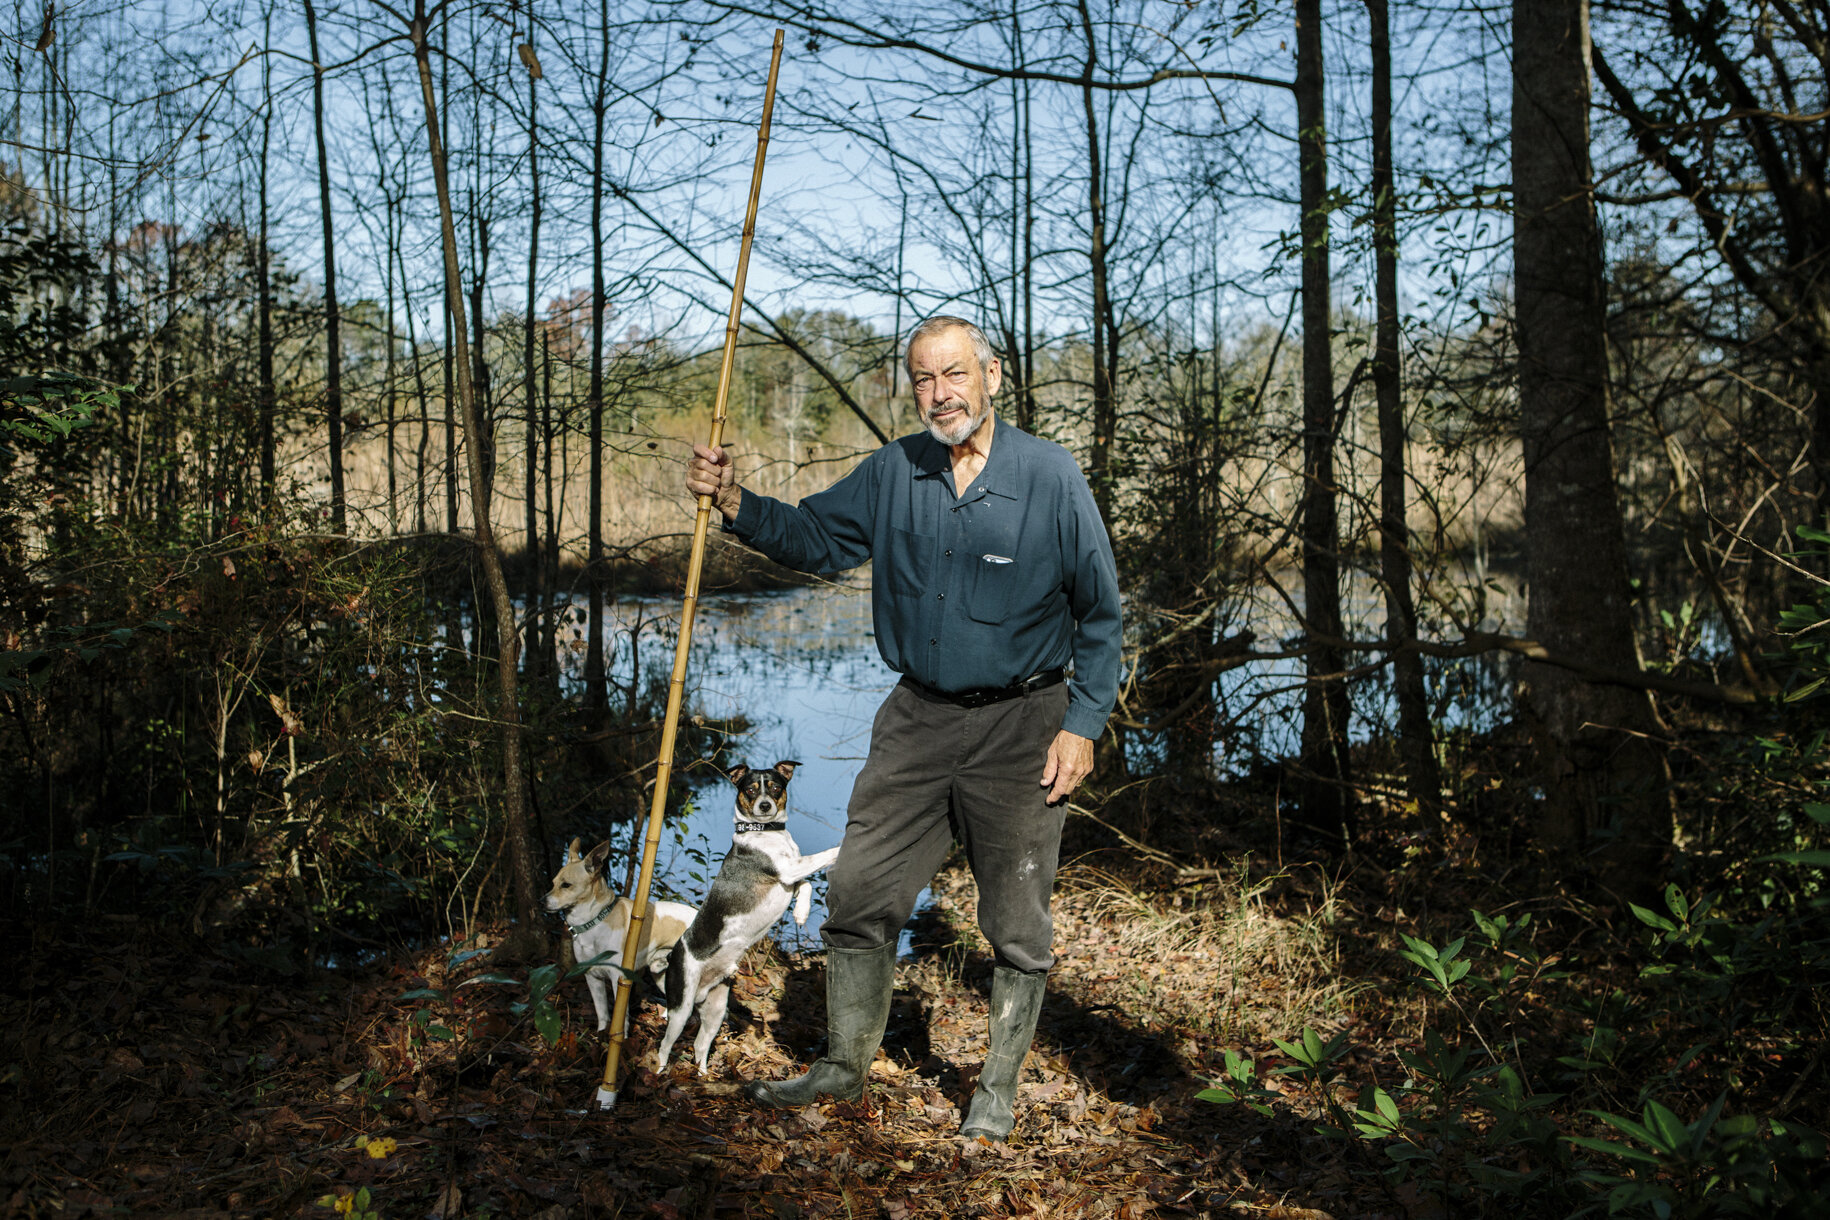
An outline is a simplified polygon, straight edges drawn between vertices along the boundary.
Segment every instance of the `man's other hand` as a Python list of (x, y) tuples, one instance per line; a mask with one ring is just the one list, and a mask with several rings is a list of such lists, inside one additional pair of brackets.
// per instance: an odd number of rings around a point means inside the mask
[(1094, 744), (1092, 740), (1062, 729), (1049, 748), (1041, 785), (1050, 788), (1048, 803), (1052, 805), (1064, 800), (1093, 769), (1094, 759)]
[(688, 492), (694, 496), (712, 496), (714, 505), (728, 523), (735, 520), (741, 507), (742, 491), (737, 483), (735, 471), (729, 457), (722, 448), (693, 444), (694, 457), (689, 465), (685, 482)]

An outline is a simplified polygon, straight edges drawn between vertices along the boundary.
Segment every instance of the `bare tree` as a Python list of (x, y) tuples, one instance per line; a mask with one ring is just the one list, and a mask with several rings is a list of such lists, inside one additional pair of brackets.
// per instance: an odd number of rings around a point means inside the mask
[(1306, 680), (1300, 760), (1303, 808), (1312, 827), (1342, 846), (1351, 838), (1351, 792), (1347, 734), (1349, 709), (1341, 654), (1333, 642), (1342, 638), (1335, 461), (1336, 427), (1330, 297), (1329, 219), (1321, 0), (1297, 0), (1295, 7), (1297, 63), (1295, 93), (1298, 130), (1303, 343), (1302, 352), (1303, 484), (1300, 530), (1304, 595), (1303, 625), (1310, 642), (1304, 659)]
[(272, 4), (263, 13), (263, 41), (268, 52), (262, 59), (261, 141), (258, 174), (257, 302), (258, 318), (257, 355), (257, 450), (259, 457), (260, 498), (263, 511), (271, 504), (276, 486), (275, 449), (275, 413), (277, 396), (274, 378), (274, 338), (272, 322), (271, 252), (269, 230), (269, 177), (273, 113), (271, 36)]
[(439, 210), (446, 299), (454, 342), (453, 364), (462, 411), (472, 495), (473, 538), (494, 606), (497, 643), (498, 720), (502, 747), (504, 818), (523, 951), (543, 941), (534, 868), (535, 847), (526, 796), (518, 689), (518, 638), (515, 612), (490, 521), (490, 493), (483, 460), (482, 422), (471, 382), (465, 331), (465, 311), (455, 223), (432, 77), (425, 0), (416, 0), (410, 30), (425, 111), (428, 146)]
[(586, 706), (597, 709), (607, 706), (603, 621), (603, 539), (602, 460), (604, 393), (605, 296), (603, 215), (605, 127), (609, 108), (610, 23), (608, 0), (600, 0), (598, 12), (600, 47), (599, 64), (590, 103), (593, 121), (591, 164), (591, 241), (592, 251), (591, 344), (587, 414), (589, 469), (586, 575), (588, 594), (587, 646), (584, 673)]
[(1388, 0), (1365, 0), (1371, 21), (1372, 101), (1370, 114), (1373, 157), (1371, 184), (1374, 228), (1376, 333), (1371, 373), (1376, 393), (1380, 444), (1380, 556), (1387, 611), (1386, 638), (1393, 651), (1393, 682), (1398, 710), (1398, 749), (1413, 798), (1432, 809), (1440, 802), (1441, 788), (1427, 704), (1422, 656), (1415, 648), (1417, 627), (1409, 546), (1406, 452), (1409, 439), (1403, 403), (1398, 288), (1397, 200), (1392, 148), (1392, 69)]
[[(1514, 258), (1519, 407), (1525, 461), (1530, 635), (1548, 649), (1593, 665), (1626, 671), (1639, 669), (1610, 436), (1603, 260), (1589, 150), (1589, 17), (1587, 0), (1514, 0), (1513, 142)], [(1535, 725), (1543, 792), (1542, 842), (1553, 851), (1593, 851), (1603, 883), (1636, 897), (1657, 881), (1672, 830), (1667, 778), (1656, 716), (1646, 692), (1583, 681), (1568, 670), (1528, 664), (1522, 682), (1524, 703)]]
[(324, 126), (323, 63), (319, 48), (316, 11), (312, 0), (303, 0), (313, 72), (313, 122), (317, 156), (319, 193), (323, 243), (326, 378), (325, 401), (329, 474), (331, 491), (330, 522), (332, 532), (343, 533), (347, 530), (343, 461), (343, 421), (340, 319), (337, 297), (335, 250), (329, 160)]
[(530, 678), (545, 675), (551, 655), (543, 643), (551, 634), (542, 627), (550, 611), (545, 584), (546, 566), (542, 554), (537, 505), (541, 435), (536, 354), (538, 258), (543, 205), (539, 164), (540, 139), (538, 89), (542, 74), (533, 39), (537, 28), (532, 0), (528, 0), (526, 41), (517, 48), (528, 75), (528, 101), (529, 233), (523, 343), (523, 381), (525, 437), (524, 522), (527, 568), (527, 606), (530, 624), (527, 668)]

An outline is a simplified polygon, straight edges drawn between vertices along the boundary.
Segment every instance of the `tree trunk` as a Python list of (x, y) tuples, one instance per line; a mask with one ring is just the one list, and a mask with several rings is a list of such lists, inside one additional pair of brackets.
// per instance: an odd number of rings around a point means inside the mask
[[(446, 505), (447, 531), (453, 534), (458, 532), (458, 479), (456, 449), (455, 389), (454, 354), (457, 345), (453, 338), (451, 312), (442, 310), (444, 329), (444, 344), (442, 354), (445, 493)], [(450, 55), (441, 56), (439, 99), (441, 103), (440, 136), (443, 147), (449, 147), (448, 112)], [(451, 6), (444, 6), (440, 18), (448, 47)], [(453, 637), (456, 646), (463, 651), (463, 637), (460, 629)]]
[(482, 424), (470, 379), (470, 369), (465, 344), (464, 306), (455, 227), (442, 143), (440, 139), (427, 38), (425, 0), (416, 0), (412, 37), (425, 109), (429, 149), (440, 215), (446, 300), (455, 339), (454, 366), (466, 438), (474, 520), (474, 540), (496, 613), (498, 654), (497, 669), (499, 704), (495, 714), (501, 729), (505, 818), (511, 870), (523, 950), (543, 940), (534, 867), (535, 847), (525, 794), (518, 695), (517, 640), (512, 603), (489, 518), (488, 489), (483, 466)]
[(458, 532), (458, 518), (455, 398), (454, 349), (451, 318), (448, 311), (443, 314), (444, 334), (444, 346), (442, 356), (442, 374), (443, 380), (442, 411), (443, 417), (445, 489), (447, 532), (454, 534)]
[[(558, 586), (559, 540), (559, 518), (555, 503), (554, 427), (552, 401), (553, 367), (551, 349), (551, 328), (547, 327), (541, 331), (542, 369), (542, 401), (541, 434), (543, 443), (545, 548), (543, 554), (544, 587), (548, 601), (544, 608), (544, 628), (538, 644), (542, 650), (544, 671), (556, 679), (558, 672), (557, 642), (560, 616), (555, 605)], [(565, 455), (562, 448), (559, 469), (563, 471)]]
[(1407, 513), (1407, 438), (1402, 399), (1398, 292), (1395, 176), (1393, 163), (1391, 55), (1388, 0), (1367, 0), (1371, 26), (1372, 90), (1371, 116), (1373, 159), (1371, 182), (1374, 218), (1376, 331), (1372, 370), (1380, 434), (1381, 565), (1387, 608), (1386, 636), (1393, 652), (1393, 683), (1398, 712), (1398, 752), (1412, 798), (1428, 811), (1440, 803), (1441, 787), (1429, 717), (1422, 655), (1414, 647), (1418, 629), (1412, 592)]
[(1333, 847), (1351, 844), (1352, 801), (1347, 733), (1349, 709), (1340, 653), (1334, 645), (1317, 642), (1342, 638), (1334, 445), (1334, 402), (1332, 359), (1323, 50), (1320, 0), (1297, 0), (1295, 8), (1297, 57), (1295, 87), (1298, 132), (1302, 257), (1303, 384), (1304, 474), (1301, 529), (1305, 629), (1308, 637), (1301, 742), (1301, 793), (1306, 822)]
[[(1010, 203), (1009, 258), (1010, 276), (1008, 314), (1003, 328), (1005, 377), (1009, 385), (1014, 417), (1020, 428), (1027, 430), (1032, 426), (1025, 405), (1028, 395), (1019, 335), (1021, 325), (1023, 180), (1020, 175), (1023, 136), (1021, 102), (1023, 82), (1019, 75), (1012, 75), (1011, 83)], [(1012, 69), (1020, 75), (1025, 67), (1019, 5), (1012, 3)]]
[(1035, 331), (1033, 300), (1033, 287), (1035, 200), (1033, 188), (1033, 129), (1031, 121), (1031, 82), (1024, 78), (1022, 107), (1024, 176), (1023, 293), (1023, 397), (1019, 409), (1019, 425), (1030, 431), (1035, 425), (1034, 359)]
[[(1597, 666), (1635, 672), (1641, 665), (1632, 626), (1624, 539), (1611, 455), (1603, 264), (1589, 152), (1588, 0), (1514, 0), (1513, 162), (1519, 402), (1525, 466), (1529, 599), (1527, 633), (1549, 650)], [(1566, 670), (1528, 663), (1522, 673), (1521, 700), (1538, 740), (1543, 798), (1540, 842), (1553, 853), (1592, 852), (1603, 885), (1638, 897), (1655, 884), (1672, 834), (1667, 775), (1656, 715), (1647, 693), (1580, 681)]]
[(400, 243), (395, 231), (396, 201), (385, 194), (384, 182), (385, 215), (384, 232), (389, 249), (383, 251), (386, 305), (385, 328), (386, 340), (384, 409), (387, 480), (387, 513), (388, 529), (391, 534), (399, 534), (397, 471), (396, 464), (397, 391), (396, 385), (398, 348), (395, 330), (395, 282), (391, 249)]
[[(263, 95), (261, 153), (258, 175), (259, 231), (257, 255), (257, 428), (256, 445), (259, 463), (259, 500), (263, 514), (271, 507), (276, 488), (275, 447), (275, 408), (277, 398), (274, 379), (274, 340), (272, 322), (271, 261), (269, 243), (269, 158), (272, 117), (271, 57), (263, 57)], [(271, 9), (266, 13), (264, 46), (271, 47)]]
[(602, 446), (605, 316), (603, 253), (603, 163), (610, 45), (607, 0), (600, 0), (601, 59), (594, 104), (594, 118), (591, 228), (593, 269), (591, 311), (592, 330), (588, 398), (589, 470), (586, 581), (588, 596), (587, 645), (585, 663), (585, 706), (592, 708), (607, 707), (603, 625)]
[(535, 24), (530, 0), (528, 16), (528, 40), (525, 54), (528, 68), (530, 207), (530, 224), (524, 328), (525, 470), (524, 524), (527, 571), (527, 611), (529, 618), (527, 672), (530, 680), (544, 677), (544, 663), (548, 655), (542, 644), (544, 619), (548, 609), (545, 603), (545, 567), (542, 557), (536, 498), (539, 477), (540, 415), (537, 389), (536, 340), (537, 266), (542, 208), (540, 184), (537, 91), (539, 78), (533, 44)]
[(330, 526), (333, 533), (346, 533), (346, 513), (343, 460), (340, 322), (336, 288), (336, 266), (327, 146), (324, 128), (323, 73), (318, 44), (315, 10), (312, 0), (303, 0), (313, 72), (313, 120), (317, 154), (321, 218), (323, 235), (324, 289), (326, 332), (326, 407), (328, 454), (331, 491)]
[(493, 386), (487, 361), (485, 322), (485, 294), (490, 258), (489, 218), (480, 208), (481, 193), (473, 193), (470, 200), (471, 232), (477, 243), (473, 255), (473, 277), (471, 287), (471, 324), (473, 332), (473, 365), (471, 385), (482, 427), (480, 438), (485, 447), (481, 455), (487, 490), (492, 497), (496, 472), (495, 421)]
[(1079, 9), (1087, 50), (1082, 80), (1082, 98), (1087, 147), (1089, 248), (1092, 296), (1093, 382), (1093, 433), (1087, 474), (1102, 518), (1111, 522), (1113, 480), (1112, 461), (1116, 423), (1115, 387), (1112, 372), (1117, 364), (1117, 333), (1110, 324), (1109, 262), (1106, 242), (1104, 184), (1099, 127), (1094, 102), (1092, 75), (1097, 65), (1097, 50), (1093, 26), (1085, 0), (1079, 0)]
[[(1087, 476), (1101, 519), (1111, 523), (1115, 473), (1112, 467), (1116, 426), (1115, 370), (1118, 362), (1118, 333), (1111, 321), (1104, 170), (1092, 79), (1098, 60), (1098, 47), (1086, 0), (1079, 0), (1078, 7), (1087, 56), (1082, 73), (1082, 104), (1087, 152), (1089, 259), (1092, 299), (1092, 431)], [(1112, 723), (1096, 745), (1096, 768), (1110, 779), (1122, 779), (1127, 769), (1124, 729)]]
[(415, 453), (415, 531), (423, 534), (429, 527), (427, 512), (426, 454), (430, 428), (429, 397), (427, 390), (411, 300), (411, 290), (404, 262), (404, 242), (396, 244), (394, 253), (402, 291), (402, 308), (406, 316), (408, 348), (412, 363), (418, 409), (418, 429)]

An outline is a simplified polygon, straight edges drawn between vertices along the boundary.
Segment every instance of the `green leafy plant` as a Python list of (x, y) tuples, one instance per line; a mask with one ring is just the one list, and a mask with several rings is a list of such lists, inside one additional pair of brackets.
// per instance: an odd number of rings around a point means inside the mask
[(1662, 1220), (1672, 1217), (1762, 1217), (1815, 1214), (1829, 1200), (1813, 1183), (1823, 1172), (1826, 1149), (1825, 1137), (1801, 1125), (1744, 1115), (1722, 1118), (1727, 1098), (1724, 1093), (1699, 1117), (1688, 1124), (1657, 1100), (1647, 1100), (1639, 1120), (1597, 1110), (1588, 1113), (1628, 1138), (1625, 1142), (1588, 1136), (1569, 1136), (1571, 1143), (1623, 1163), (1626, 1172), (1606, 1167), (1583, 1172), (1583, 1180), (1605, 1191), (1609, 1215), (1650, 1214)]
[(1224, 1050), (1224, 1068), (1222, 1077), (1211, 1082), (1210, 1087), (1197, 1093), (1197, 1099), (1217, 1104), (1238, 1103), (1263, 1116), (1272, 1114), (1271, 1103), (1277, 1095), (1258, 1083), (1253, 1060), (1230, 1048)]
[(121, 391), (95, 384), (85, 379), (62, 376), (42, 377), (15, 377), (0, 379), (0, 433), (43, 446), (67, 437), (77, 430), (90, 424), (98, 410), (118, 410)]
[[(1481, 1026), (1497, 1017), (1511, 1026), (1522, 991), (1568, 977), (1530, 943), (1528, 916), (1512, 919), (1475, 912), (1476, 933), (1437, 945), (1407, 934), (1398, 955), (1415, 968), (1417, 982), (1453, 1016), (1454, 1029), (1425, 1028), (1417, 1046), (1396, 1052), (1407, 1076), (1400, 1085), (1364, 1084), (1350, 1107), (1333, 1096), (1354, 1049), (1344, 1032), (1326, 1040), (1311, 1029), (1276, 1046), (1294, 1062), (1276, 1071), (1303, 1083), (1331, 1135), (1378, 1146), (1390, 1162), (1388, 1176), (1435, 1194), (1448, 1215), (1525, 1208), (1535, 1214), (1673, 1217), (1826, 1215), (1825, 1139), (1804, 1125), (1756, 1115), (1726, 1115), (1727, 1093), (1689, 1123), (1651, 1093), (1671, 1087), (1710, 1044), (1694, 1044), (1659, 1075), (1640, 1078), (1641, 1114), (1635, 1119), (1599, 1107), (1560, 1111), (1567, 1094), (1531, 1087), (1519, 1038), (1496, 1038)], [(1633, 914), (1654, 933), (1639, 975), (1647, 989), (1631, 998), (1611, 989), (1603, 1003), (1617, 1012), (1614, 1025), (1592, 1018), (1571, 1053), (1554, 1057), (1573, 1085), (1592, 1094), (1598, 1072), (1619, 1079), (1626, 1067), (1646, 1061), (1646, 1044), (1679, 1015), (1691, 1026), (1715, 1020), (1722, 1043), (1759, 1017), (1761, 1002), (1738, 993), (1785, 996), (1784, 962), (1804, 955), (1803, 977), (1819, 978), (1825, 938), (1812, 931), (1821, 910), (1809, 906), (1788, 921), (1777, 912), (1743, 925), (1723, 915), (1714, 896), (1691, 901), (1674, 885), (1665, 891), (1663, 912), (1634, 906)], [(1223, 1075), (1197, 1098), (1270, 1114), (1272, 1096), (1257, 1085), (1252, 1060), (1229, 1051)]]
[(1443, 997), (1448, 997), (1454, 985), (1468, 973), (1472, 963), (1458, 957), (1465, 943), (1465, 938), (1457, 938), (1445, 944), (1439, 949), (1420, 939), (1404, 934), (1402, 938), (1407, 948), (1400, 950), (1400, 956), (1416, 965), (1429, 976)]

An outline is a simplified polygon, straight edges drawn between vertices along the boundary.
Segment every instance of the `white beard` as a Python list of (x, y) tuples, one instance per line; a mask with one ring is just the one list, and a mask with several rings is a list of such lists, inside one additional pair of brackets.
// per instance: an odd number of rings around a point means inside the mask
[[(975, 409), (969, 404), (957, 422), (945, 427), (933, 421), (932, 411), (927, 424), (930, 434), (939, 442), (950, 447), (961, 445), (978, 430), (989, 414), (990, 404), (988, 399), (982, 399)], [(950, 404), (938, 404), (942, 407)]]

